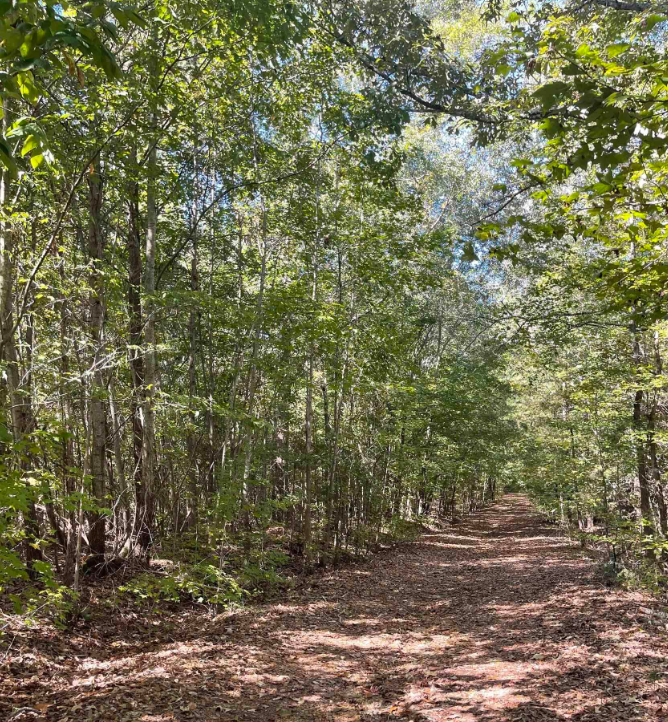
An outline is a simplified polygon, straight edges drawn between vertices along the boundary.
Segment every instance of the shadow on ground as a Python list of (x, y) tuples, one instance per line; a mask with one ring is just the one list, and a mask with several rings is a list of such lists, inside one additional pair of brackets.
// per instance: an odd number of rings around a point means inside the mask
[(16, 719), (153, 721), (330, 720), (397, 720), (481, 722), (560, 720), (668, 720), (668, 643), (665, 630), (648, 623), (646, 606), (657, 607), (639, 595), (603, 588), (590, 561), (537, 517), (524, 496), (512, 495), (445, 533), (428, 534), (397, 552), (382, 555), (363, 567), (334, 572), (317, 580), (292, 600), (213, 619), (188, 612), (129, 635), (122, 625), (104, 628), (72, 648), (79, 658), (22, 678), (20, 697), (0, 699), (0, 713), (22, 706), (36, 710)]

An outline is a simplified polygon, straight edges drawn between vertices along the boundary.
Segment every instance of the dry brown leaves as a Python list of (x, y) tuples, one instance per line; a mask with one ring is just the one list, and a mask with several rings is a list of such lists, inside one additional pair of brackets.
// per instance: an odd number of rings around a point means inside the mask
[(326, 574), (282, 602), (211, 618), (191, 610), (150, 617), (98, 618), (72, 636), (43, 626), (16, 638), (0, 669), (0, 719), (85, 722), (98, 720), (160, 722), (396, 721), (403, 720), (478, 722), (668, 720), (668, 634), (656, 603), (638, 594), (606, 589), (597, 578), (594, 563), (540, 522), (524, 497), (509, 494), (502, 502), (447, 532), (423, 536), (419, 542), (378, 556), (368, 564)]

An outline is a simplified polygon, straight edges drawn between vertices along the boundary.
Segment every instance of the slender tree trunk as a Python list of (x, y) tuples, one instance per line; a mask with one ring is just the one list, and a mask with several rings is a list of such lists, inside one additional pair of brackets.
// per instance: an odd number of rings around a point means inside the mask
[[(157, 236), (157, 213), (156, 182), (158, 170), (156, 141), (152, 139), (148, 157), (147, 172), (145, 266), (143, 275), (145, 336), (146, 343), (143, 412), (142, 473), (140, 513), (138, 520), (138, 544), (143, 555), (147, 555), (152, 541), (154, 529), (154, 510), (156, 451), (155, 438), (155, 406), (157, 375), (155, 276)], [(157, 76), (157, 65), (154, 59), (151, 74), (153, 84)], [(151, 117), (152, 124), (157, 124), (157, 113), (154, 107)], [(154, 42), (156, 34), (154, 30)]]
[[(656, 435), (656, 416), (659, 410), (659, 389), (655, 389), (647, 418), (649, 461), (650, 459), (650, 476), (652, 483), (651, 492), (655, 500), (659, 515), (659, 524), (661, 533), (664, 537), (668, 536), (668, 512), (658, 459)], [(662, 376), (663, 370), (658, 331), (654, 331), (654, 375), (657, 379)]]
[[(103, 182), (101, 176), (101, 166), (99, 156), (96, 160), (97, 167), (92, 166), (88, 177), (89, 195), (89, 222), (88, 245), (90, 271), (89, 326), (92, 346), (91, 355), (90, 397), (88, 406), (89, 414), (90, 445), (88, 450), (89, 460), (88, 464), (92, 483), (93, 498), (98, 507), (104, 507), (106, 488), (105, 478), (106, 456), (106, 425), (104, 401), (105, 389), (103, 370), (104, 356), (104, 285), (102, 268), (103, 254), (103, 238), (100, 217), (103, 199)], [(106, 519), (104, 515), (95, 509), (90, 515), (89, 545), (92, 554), (105, 554)]]
[[(120, 541), (127, 526), (127, 520), (129, 503), (127, 497), (127, 482), (125, 470), (125, 465), (122, 448), (122, 426), (116, 401), (114, 377), (112, 372), (109, 379), (109, 406), (112, 428), (114, 458), (119, 485), (119, 503), (120, 511), (115, 514), (116, 523), (114, 549), (114, 553), (117, 553)], [(123, 523), (118, 522), (124, 516)]]
[[(69, 303), (65, 293), (61, 291), (60, 302), (60, 371), (59, 382), (60, 412), (62, 428), (64, 432), (61, 461), (62, 467), (62, 484), (66, 495), (71, 496), (77, 491), (76, 484), (73, 442), (71, 431), (74, 414), (71, 393), (67, 385), (66, 380), (70, 373), (69, 338), (70, 326), (70, 312)], [(66, 585), (72, 585), (74, 577), (77, 523), (76, 515), (74, 510), (71, 506), (68, 515), (68, 521), (65, 560), (63, 580)], [(61, 258), (59, 266), (59, 276), (61, 284), (61, 289), (65, 289), (65, 280), (64, 263)]]
[[(25, 391), (22, 383), (15, 337), (13, 288), (15, 272), (16, 252), (14, 245), (15, 233), (7, 216), (11, 214), (10, 200), (11, 186), (11, 177), (8, 170), (2, 169), (0, 174), (0, 342), (2, 357), (6, 364), (6, 373), (10, 408), (7, 417), (11, 422), (11, 430), (14, 444), (17, 444), (34, 430), (34, 421), (31, 395)], [(32, 579), (37, 578), (34, 563), (42, 560), (42, 552), (39, 546), (40, 532), (35, 503), (34, 490), (28, 486), (28, 504), (23, 516), (26, 535), (24, 549), (29, 574)], [(3, 106), (3, 116), (2, 121), (3, 133), (7, 131), (9, 117), (13, 110), (11, 100), (5, 99)], [(19, 452), (18, 466), (25, 472), (30, 468), (31, 460), (28, 452), (23, 450)]]
[[(640, 529), (643, 536), (651, 533), (651, 507), (649, 481), (646, 450), (646, 434), (644, 429), (642, 408), (644, 393), (642, 388), (637, 388), (634, 396), (633, 413), (633, 424), (636, 435), (635, 443), (638, 479), (640, 498), (640, 512), (641, 518)], [(633, 358), (637, 373), (641, 372), (643, 353), (640, 334), (634, 321), (632, 325), (633, 339)]]
[(306, 395), (305, 424), (305, 450), (306, 454), (305, 473), (304, 525), (303, 523), (304, 552), (308, 560), (310, 554), (309, 549), (312, 535), (311, 522), (311, 510), (313, 501), (312, 482), (312, 464), (313, 444), (312, 435), (313, 413), (313, 353), (311, 349), (308, 362), (308, 373)]
[[(142, 270), (139, 211), (139, 183), (132, 179), (128, 185), (129, 222), (127, 239), (128, 253), (128, 271), (129, 349), (128, 349), (132, 394), (130, 402), (130, 416), (132, 432), (133, 467), (133, 477), (135, 492), (135, 518), (131, 531), (133, 535), (139, 532), (140, 520), (145, 519), (143, 485), (143, 449), (144, 431), (142, 413), (144, 402), (144, 369), (143, 356), (141, 348), (143, 343), (141, 298)], [(132, 157), (135, 162), (131, 169), (131, 173), (135, 173), (136, 159), (136, 146), (132, 147)], [(128, 542), (123, 553), (129, 553), (132, 539), (128, 536)]]
[[(194, 307), (196, 298), (192, 298), (193, 307), (189, 313), (188, 332), (189, 353), (188, 366), (189, 424), (186, 442), (188, 452), (190, 483), (190, 508), (189, 521), (190, 525), (196, 525), (198, 517), (199, 473), (198, 445), (197, 438), (196, 418), (194, 406), (197, 390), (196, 359), (198, 351), (196, 334), (198, 323), (198, 312)], [(193, 253), (191, 261), (191, 290), (195, 295), (199, 290), (198, 252), (197, 233), (196, 226), (192, 231), (192, 238)], [(195, 162), (194, 166), (195, 184), (195, 198), (192, 205), (193, 220), (197, 217), (197, 166)]]
[[(268, 221), (264, 195), (261, 190), (259, 194), (261, 220), (258, 247), (261, 263), (259, 285), (255, 308), (255, 314), (251, 331), (252, 347), (247, 387), (247, 413), (249, 418), (254, 419), (256, 415), (256, 392), (259, 381), (259, 377), (257, 365), (261, 342), (261, 335), (264, 310), (264, 298), (267, 275), (267, 269), (269, 248), (268, 241)], [(251, 530), (252, 523), (250, 505), (250, 494), (249, 481), (251, 473), (252, 455), (257, 433), (253, 430), (245, 433), (242, 443), (245, 447), (242, 481), (242, 503), (245, 509), (242, 515), (245, 531), (245, 537), (244, 544), (246, 552), (250, 552)], [(261, 182), (259, 161), (258, 138), (255, 122), (254, 113), (250, 119), (251, 130), (253, 135), (253, 155), (255, 175), (257, 182)]]
[[(332, 529), (332, 499), (333, 495), (331, 469), (331, 465), (324, 464), (324, 485), (325, 505), (324, 534), (323, 545), (326, 550), (331, 546)], [(325, 444), (327, 451), (327, 456), (331, 459), (333, 453), (332, 432), (329, 407), (329, 393), (326, 381), (321, 384), (321, 390), (323, 402), (323, 413)]]

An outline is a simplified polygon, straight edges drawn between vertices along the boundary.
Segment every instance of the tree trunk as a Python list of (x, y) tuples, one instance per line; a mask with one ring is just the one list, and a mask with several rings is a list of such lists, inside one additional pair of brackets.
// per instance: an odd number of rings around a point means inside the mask
[[(104, 401), (105, 389), (103, 370), (104, 358), (103, 350), (104, 338), (104, 286), (102, 269), (103, 249), (103, 240), (100, 216), (103, 198), (103, 183), (100, 173), (100, 157), (96, 158), (97, 168), (92, 165), (88, 176), (89, 196), (89, 222), (88, 245), (90, 272), (89, 325), (92, 348), (91, 355), (90, 397), (88, 406), (90, 439), (88, 453), (93, 497), (98, 507), (104, 507), (106, 488), (105, 478), (106, 436), (106, 425)], [(90, 513), (90, 523), (89, 544), (91, 553), (104, 555), (105, 549), (106, 518), (98, 509)]]
[(313, 446), (312, 435), (313, 413), (313, 353), (311, 349), (308, 362), (308, 373), (306, 395), (305, 424), (305, 450), (306, 454), (305, 475), (304, 523), (303, 528), (304, 553), (308, 560), (312, 533), (311, 526), (312, 488), (312, 462)]
[[(157, 378), (156, 325), (155, 284), (155, 276), (157, 220), (156, 186), (157, 166), (157, 154), (156, 143), (152, 142), (149, 150), (146, 206), (147, 218), (145, 252), (145, 267), (143, 277), (144, 299), (145, 335), (146, 351), (143, 408), (142, 476), (138, 520), (138, 543), (143, 555), (147, 555), (152, 541), (154, 521), (155, 466), (156, 460), (155, 437), (155, 398)], [(153, 121), (156, 122), (156, 113), (153, 113)]]
[[(189, 525), (197, 525), (199, 488), (198, 490), (199, 467), (196, 419), (194, 404), (197, 388), (196, 366), (197, 346), (196, 332), (199, 312), (195, 310), (195, 296), (191, 302), (193, 306), (189, 314), (188, 331), (189, 354), (188, 365), (189, 424), (186, 440), (189, 464), (190, 496)], [(191, 290), (193, 294), (199, 291), (198, 250), (196, 228), (192, 228), (192, 235), (193, 254), (191, 262)], [(196, 199), (193, 203), (193, 218), (197, 218), (197, 202)], [(197, 165), (194, 163), (194, 174), (197, 175)]]
[[(637, 469), (640, 498), (640, 513), (641, 517), (640, 530), (643, 536), (651, 533), (651, 509), (649, 480), (646, 451), (642, 407), (644, 394), (643, 389), (639, 388), (635, 392), (633, 408), (633, 424), (636, 435), (635, 441)], [(633, 357), (637, 373), (641, 371), (643, 354), (640, 336), (634, 320), (632, 324), (633, 338)]]
[[(647, 417), (648, 445), (650, 464), (650, 475), (652, 483), (652, 491), (659, 514), (659, 522), (661, 533), (664, 537), (668, 536), (668, 511), (665, 499), (658, 459), (655, 429), (656, 423), (656, 416), (659, 410), (659, 389), (655, 389)], [(663, 372), (658, 331), (654, 331), (654, 372), (655, 378), (660, 378)]]
[[(128, 272), (129, 346), (128, 352), (132, 390), (130, 410), (132, 433), (133, 465), (133, 476), (135, 492), (135, 519), (132, 530), (132, 534), (138, 533), (140, 520), (144, 518), (144, 499), (142, 482), (143, 476), (143, 448), (144, 430), (141, 410), (144, 403), (144, 366), (141, 348), (143, 340), (141, 299), (142, 267), (140, 244), (139, 199), (139, 184), (133, 179), (128, 186), (129, 223), (127, 240), (128, 252)], [(132, 541), (129, 537), (124, 553), (129, 553)], [(136, 147), (132, 147), (132, 157), (136, 164)], [(136, 173), (134, 164), (131, 168), (131, 173)]]
[[(13, 287), (15, 271), (14, 231), (7, 217), (11, 213), (10, 198), (11, 177), (9, 170), (1, 169), (0, 174), (0, 273), (0, 348), (5, 362), (10, 408), (6, 418), (11, 419), (11, 430), (15, 446), (34, 430), (34, 422), (31, 396), (22, 387), (15, 336)], [(40, 533), (33, 491), (28, 485), (28, 504), (23, 516), (26, 535), (23, 545), (29, 574), (32, 579), (36, 578), (35, 562), (42, 561), (42, 552), (39, 546)], [(27, 451), (19, 451), (18, 466), (25, 472), (30, 468), (30, 459)], [(11, 102), (5, 98), (2, 119), (3, 134), (7, 129), (8, 116), (11, 111)]]

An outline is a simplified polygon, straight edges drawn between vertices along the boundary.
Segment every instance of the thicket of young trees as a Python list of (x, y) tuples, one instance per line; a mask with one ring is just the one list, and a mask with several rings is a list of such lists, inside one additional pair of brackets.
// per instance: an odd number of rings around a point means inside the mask
[(248, 563), (261, 557), (268, 528), (281, 526), (294, 552), (311, 564), (328, 562), (344, 550), (366, 548), (425, 513), (454, 517), (490, 499), (506, 484), (525, 485), (545, 508), (583, 530), (601, 529), (617, 546), (661, 552), (668, 530), (663, 479), (666, 448), (663, 305), (668, 269), (665, 232), (667, 63), (662, 6), (617, 0), (513, 5), (389, 0), (298, 2), (214, 0), (128, 7), (121, 3), (31, 2), (0, 4), (3, 118), (0, 247), (0, 309), (3, 368), (0, 474), (0, 584), (22, 575), (77, 586), (84, 556), (145, 557), (188, 549), (195, 559), (218, 555), (219, 569), (233, 545)]

